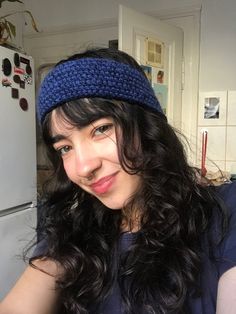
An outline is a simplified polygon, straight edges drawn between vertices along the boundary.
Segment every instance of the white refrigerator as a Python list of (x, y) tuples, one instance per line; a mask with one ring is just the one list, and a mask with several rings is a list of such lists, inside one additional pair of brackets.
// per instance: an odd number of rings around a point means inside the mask
[(1, 64), (0, 73), (0, 300), (3, 298), (23, 271), (26, 266), (22, 259), (22, 254), (23, 250), (34, 236), (37, 217), (36, 210), (37, 193), (36, 174), (36, 144), (35, 99), (35, 87), (34, 66), (32, 58), (14, 50), (0, 46), (0, 60)]

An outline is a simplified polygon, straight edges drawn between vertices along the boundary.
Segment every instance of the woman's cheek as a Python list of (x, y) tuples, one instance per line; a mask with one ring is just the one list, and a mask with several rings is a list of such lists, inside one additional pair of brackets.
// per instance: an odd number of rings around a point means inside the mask
[(69, 179), (73, 181), (73, 175), (72, 164), (66, 160), (63, 160), (63, 165), (65, 172)]

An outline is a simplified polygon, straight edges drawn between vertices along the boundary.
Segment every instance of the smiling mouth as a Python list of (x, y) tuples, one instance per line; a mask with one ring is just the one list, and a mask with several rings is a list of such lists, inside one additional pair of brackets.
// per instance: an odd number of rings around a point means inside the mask
[(116, 179), (117, 172), (113, 174), (102, 178), (94, 183), (90, 185), (91, 190), (96, 194), (104, 194), (108, 192), (114, 183)]

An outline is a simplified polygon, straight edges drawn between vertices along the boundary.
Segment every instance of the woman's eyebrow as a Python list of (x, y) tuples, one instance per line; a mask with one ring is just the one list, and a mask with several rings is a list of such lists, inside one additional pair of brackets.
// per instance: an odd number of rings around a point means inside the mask
[(54, 144), (62, 140), (66, 139), (66, 136), (61, 134), (58, 134), (54, 136), (51, 136), (50, 140), (51, 144)]

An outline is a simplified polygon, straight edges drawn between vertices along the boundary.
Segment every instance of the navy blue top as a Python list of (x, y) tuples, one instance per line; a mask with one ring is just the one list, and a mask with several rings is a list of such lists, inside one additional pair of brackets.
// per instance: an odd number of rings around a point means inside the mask
[[(217, 289), (219, 278), (223, 273), (236, 265), (236, 182), (223, 185), (216, 189), (224, 200), (230, 210), (231, 215), (230, 219), (229, 230), (221, 243), (215, 250), (214, 254), (217, 259), (216, 263), (209, 259), (207, 252), (207, 237), (203, 239), (203, 248), (206, 247), (206, 253), (203, 253), (203, 270), (200, 277), (202, 295), (198, 298), (193, 298), (189, 297), (187, 301), (188, 303), (190, 314), (215, 314), (216, 310), (216, 303)], [(115, 284), (111, 294), (104, 303), (99, 310), (95, 311), (95, 313), (108, 314), (123, 314), (121, 302), (121, 297), (118, 284)], [(127, 251), (130, 246), (135, 239), (136, 233), (121, 233), (119, 247), (121, 252)], [(217, 228), (213, 227), (212, 232), (217, 238)], [(38, 249), (42, 252), (42, 247)]]

